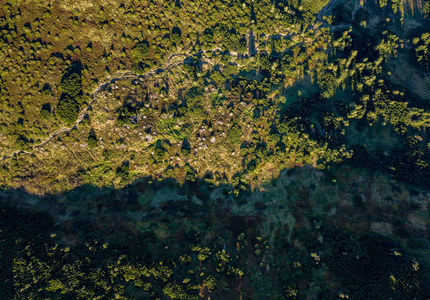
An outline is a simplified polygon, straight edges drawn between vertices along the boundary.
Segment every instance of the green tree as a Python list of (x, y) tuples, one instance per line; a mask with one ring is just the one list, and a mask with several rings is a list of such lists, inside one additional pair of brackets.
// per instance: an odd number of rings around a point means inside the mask
[(149, 44), (147, 41), (144, 41), (137, 43), (133, 49), (132, 48), (131, 53), (133, 61), (138, 62), (139, 62), (145, 59), (149, 53)]
[(171, 40), (174, 44), (178, 45), (182, 42), (181, 31), (178, 27), (174, 27), (172, 30), (171, 37), (170, 35)]
[(328, 98), (333, 97), (336, 91), (337, 85), (336, 79), (331, 73), (327, 73), (323, 75), (320, 82), (320, 86), (321, 94), (324, 98)]
[(233, 143), (236, 144), (241, 141), (240, 140), (243, 134), (242, 130), (238, 124), (234, 124), (230, 130), (227, 135), (228, 139)]
[(75, 122), (77, 120), (79, 113), (79, 106), (75, 99), (69, 96), (70, 95), (66, 95), (59, 101), (56, 113), (60, 120), (61, 120), (70, 124)]
[(63, 79), (62, 83), (60, 84), (60, 88), (63, 93), (68, 95), (73, 98), (74, 98), (80, 95), (82, 91), (82, 88), (81, 77), (78, 73), (73, 73)]
[(93, 129), (91, 129), (88, 137), (88, 145), (90, 148), (94, 148), (97, 147), (98, 143), (97, 137)]
[(40, 114), (41, 118), (47, 120), (51, 115), (51, 108), (50, 103), (46, 103), (42, 106), (42, 110), (41, 108)]
[(21, 136), (18, 137), (13, 145), (13, 148), (19, 150), (25, 150), (29, 149), (29, 141), (26, 137), (21, 135)]

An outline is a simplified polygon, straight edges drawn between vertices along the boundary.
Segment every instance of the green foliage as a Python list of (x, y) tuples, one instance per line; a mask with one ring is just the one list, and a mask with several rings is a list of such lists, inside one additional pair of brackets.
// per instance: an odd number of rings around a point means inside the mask
[(183, 64), (183, 68), (190, 78), (191, 78), (195, 79), (197, 76), (197, 63), (194, 58), (192, 60)]
[(187, 293), (181, 286), (176, 283), (168, 283), (163, 289), (163, 293), (171, 299), (177, 299), (192, 300), (196, 300), (199, 298), (196, 296), (192, 296)]
[(422, 8), (422, 12), (425, 18), (430, 18), (430, 1), (426, 1), (426, 3), (425, 1)]
[(135, 46), (131, 51), (132, 58), (134, 62), (138, 62), (137, 63), (142, 61), (148, 56), (149, 52), (149, 44), (147, 41), (144, 41), (137, 43)]
[(379, 1), (379, 6), (382, 8), (387, 6), (388, 2), (388, 0), (379, 0), (378, 3)]
[[(318, 22), (310, 23), (327, 1), (203, 1), (195, 4), (184, 1), (137, 1), (121, 4), (106, 0), (93, 7), (76, 2), (35, 8), (34, 1), (11, 1), (2, 7), (0, 44), (2, 63), (0, 84), (1, 146), (6, 157), (0, 166), (3, 202), (35, 207), (61, 200), (49, 210), (63, 215), (50, 226), (44, 226), (44, 220), (12, 211), (0, 211), (0, 290), (4, 299), (197, 299), (220, 299), (238, 296), (252, 299), (339, 298), (339, 291), (348, 292), (351, 299), (425, 299), (421, 269), (401, 247), (380, 237), (354, 235), (342, 229), (329, 233), (336, 225), (313, 221), (311, 207), (324, 218), (336, 214), (332, 222), (361, 232), (372, 223), (394, 218), (412, 220), (425, 212), (410, 216), (403, 183), (428, 185), (430, 155), (426, 131), (430, 124), (426, 85), (408, 81), (409, 71), (426, 83), (426, 78), (404, 60), (410, 51), (424, 70), (429, 70), (428, 47), (429, 34), (419, 32), (411, 46), (408, 33), (402, 30), (422, 21), (410, 15), (402, 28), (400, 16), (387, 15), (388, 9), (369, 11), (369, 4), (337, 3), (320, 14)], [(18, 155), (8, 159), (15, 150), (31, 150), (32, 138), (40, 143), (65, 126), (50, 117), (52, 110), (64, 122), (75, 123), (85, 94), (99, 87), (100, 93), (94, 96), (90, 133), (82, 123), (68, 135), (57, 135), (32, 155)], [(146, 179), (125, 189), (100, 189), (96, 193), (62, 192), (77, 185), (123, 186), (143, 176), (170, 178), (165, 181)], [(51, 198), (10, 199), (7, 190), (11, 186), (49, 194)], [(59, 86), (61, 70), (79, 58), (85, 66), (81, 72), (67, 72)], [(385, 193), (394, 193), (392, 207), (378, 205), (384, 201), (372, 201)], [(378, 5), (402, 12), (402, 1), (380, 1)], [(57, 109), (39, 105), (62, 92)], [(98, 147), (98, 138), (104, 138), (102, 153), (75, 146), (87, 142), (90, 148)], [(155, 144), (144, 131), (151, 126), (161, 138)], [(337, 193), (345, 196), (345, 189), (354, 206), (345, 201), (337, 207)], [(402, 243), (407, 238), (412, 222), (403, 228)], [(428, 17), (429, 1), (424, 1), (423, 14)], [(424, 254), (426, 242), (416, 245)], [(346, 169), (337, 170), (348, 157)], [(56, 231), (59, 240), (47, 237)], [(420, 224), (415, 234), (425, 231)], [(198, 150), (193, 156), (190, 143)], [(352, 209), (354, 218), (344, 213)], [(82, 211), (87, 208), (101, 213)], [(366, 174), (377, 170), (377, 176)], [(304, 172), (302, 178), (293, 172)]]
[(178, 128), (177, 123), (177, 119), (172, 117), (167, 117), (166, 115), (166, 118), (161, 119), (157, 125), (157, 132), (160, 132), (166, 135), (168, 135), (177, 140), (183, 140), (186, 136), (186, 132), (187, 131), (182, 128)]
[(154, 151), (155, 155), (155, 159), (156, 158), (158, 162), (162, 162), (165, 158), (167, 154), (167, 152), (165, 148), (161, 146), (160, 147), (156, 147)]
[(418, 38), (414, 39), (415, 50), (416, 58), (418, 62), (425, 70), (430, 71), (430, 32), (426, 32), (421, 35), (421, 39)]
[(402, 1), (400, 0), (391, 0), (391, 7), (393, 12), (396, 13), (399, 11), (401, 5), (403, 5)]
[(397, 55), (397, 50), (401, 41), (399, 37), (394, 34), (389, 33), (388, 31), (384, 31), (383, 33), (384, 37), (376, 47), (376, 50), (378, 50), (380, 54), (380, 58), (382, 58), (386, 61), (387, 61), (389, 56), (393, 55), (395, 58)]
[(228, 131), (227, 136), (230, 142), (237, 144), (239, 143), (243, 134), (243, 132), (239, 125), (235, 123), (235, 124), (232, 125), (230, 130)]
[(126, 181), (128, 178), (130, 174), (129, 171), (129, 161), (125, 161), (121, 164), (122, 165), (118, 167), (116, 171), (117, 175), (124, 181)]
[(336, 78), (333, 75), (329, 73), (325, 74), (324, 74), (321, 79), (320, 84), (321, 95), (325, 98), (329, 98), (333, 97), (336, 92), (337, 86)]
[(191, 153), (191, 148), (190, 144), (188, 140), (184, 140), (182, 144), (181, 151), (182, 155), (185, 155), (183, 156), (188, 157)]
[(47, 120), (50, 118), (51, 114), (51, 108), (50, 103), (45, 103), (42, 107), (42, 109), (40, 111), (40, 115), (42, 119)]
[(157, 162), (162, 162), (166, 157), (168, 153), (168, 149), (170, 148), (170, 143), (166, 140), (158, 140), (156, 143), (154, 151), (155, 158), (157, 159)]
[(151, 66), (143, 62), (136, 62), (135, 64), (134, 62), (131, 68), (131, 69), (133, 73), (141, 75), (145, 73), (150, 70)]
[(130, 125), (134, 123), (137, 115), (137, 112), (138, 108), (136, 103), (134, 102), (126, 102), (116, 111), (117, 117), (117, 124), (120, 125)]
[(248, 52), (247, 43), (247, 42), (246, 38), (241, 36), (237, 34), (232, 34), (234, 35), (230, 35), (229, 46), (230, 49), (236, 52), (240, 53), (244, 53)]
[(81, 77), (80, 75), (76, 73), (72, 73), (64, 78), (60, 85), (60, 88), (63, 93), (68, 95), (72, 98), (77, 98), (82, 92), (82, 88)]
[(88, 137), (88, 145), (91, 149), (97, 147), (98, 143), (97, 137), (93, 129), (91, 129)]
[(204, 88), (201, 86), (195, 86), (191, 88), (190, 88), (186, 95), (187, 106), (190, 108), (194, 108), (201, 105), (204, 93)]
[[(420, 287), (417, 279), (419, 270), (413, 267), (413, 261), (404, 251), (400, 250), (401, 246), (396, 244), (389, 238), (374, 234), (366, 234), (358, 238), (352, 237), (339, 232), (337, 236), (333, 236), (333, 231), (326, 230), (326, 240), (334, 251), (331, 255), (327, 257), (330, 269), (337, 273), (340, 281), (349, 291), (351, 298), (363, 299), (366, 298), (370, 299), (383, 298), (388, 296), (394, 299), (409, 298), (417, 297), (420, 293)], [(350, 259), (358, 255), (359, 259)], [(342, 252), (347, 253), (342, 256)]]
[(70, 124), (74, 123), (77, 119), (79, 114), (79, 105), (77, 101), (73, 98), (68, 95), (64, 95), (60, 101), (59, 101), (56, 113), (60, 120), (61, 120)]
[(211, 78), (218, 86), (222, 85), (225, 81), (225, 79), (221, 74), (220, 72), (216, 71), (212, 73)]
[(26, 137), (21, 135), (16, 140), (13, 145), (13, 148), (17, 150), (27, 150), (31, 149), (31, 146), (29, 141)]
[(180, 28), (176, 27), (174, 27), (170, 36), (171, 40), (174, 44), (178, 45), (182, 43), (181, 31)]
[(63, 93), (59, 101), (56, 114), (61, 120), (70, 124), (75, 122), (77, 120), (79, 113), (79, 106), (81, 105), (82, 89), (81, 76), (74, 72), (73, 73), (66, 75), (61, 84), (60, 83), (60, 88)]
[(206, 28), (208, 29), (205, 29), (203, 34), (200, 38), (200, 41), (205, 49), (209, 49), (213, 47), (213, 45), (214, 39), (213, 41), (214, 36), (213, 32), (211, 28)]
[[(184, 168), (186, 172), (186, 180), (190, 182), (195, 182), (197, 177), (196, 171), (191, 167), (187, 164)], [(199, 259), (202, 258), (201, 256)]]

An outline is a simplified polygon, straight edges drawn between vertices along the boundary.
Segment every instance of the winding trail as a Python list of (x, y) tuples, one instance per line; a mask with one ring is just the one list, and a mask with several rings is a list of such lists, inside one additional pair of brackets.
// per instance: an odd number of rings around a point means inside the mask
[[(34, 146), (32, 151), (16, 150), (11, 154), (0, 159), (0, 162), (14, 157), (20, 154), (25, 154), (32, 155), (37, 149), (42, 147), (55, 138), (62, 134), (70, 132), (76, 129), (77, 127), (84, 119), (88, 115), (88, 111), (92, 109), (92, 105), (96, 99), (96, 95), (105, 88), (119, 80), (128, 79), (137, 79), (141, 81), (155, 74), (158, 74), (163, 72), (170, 68), (182, 65), (184, 60), (176, 60), (172, 62), (171, 60), (176, 57), (187, 57), (191, 54), (187, 51), (183, 53), (177, 53), (171, 54), (166, 58), (166, 62), (161, 66), (155, 68), (141, 75), (134, 74), (129, 70), (118, 72), (107, 77), (96, 87), (95, 87), (90, 95), (91, 100), (86, 108), (81, 111), (76, 122), (74, 123), (72, 127), (62, 127), (53, 133), (40, 143)], [(323, 18), (326, 12), (331, 10), (337, 3), (345, 1), (346, 0), (330, 0), (328, 4), (322, 8), (320, 12), (317, 14), (316, 19), (332, 29), (333, 30), (337, 30), (337, 28), (347, 28), (351, 25), (339, 25), (334, 27), (329, 25)], [(355, 6), (352, 15), (352, 20), (354, 19), (356, 10), (360, 7), (359, 0), (355, 0)], [(274, 37), (290, 37), (295, 34), (278, 34), (276, 35), (267, 35)], [(256, 54), (254, 53), (240, 53), (229, 51), (230, 55), (235, 56), (251, 54)], [(212, 51), (221, 50), (218, 46), (213, 49), (199, 52), (199, 54)], [(305, 32), (312, 28), (314, 23), (304, 30)], [(256, 49), (254, 52), (258, 52)]]
[(96, 99), (96, 95), (106, 87), (116, 82), (117, 81), (129, 78), (134, 78), (142, 81), (146, 78), (152, 75), (160, 73), (172, 67), (181, 65), (183, 62), (179, 60), (179, 61), (170, 62), (172, 58), (180, 56), (187, 56), (187, 53), (181, 53), (179, 54), (172, 54), (167, 57), (165, 64), (160, 67), (151, 70), (141, 75), (134, 74), (130, 71), (126, 71), (118, 72), (105, 78), (96, 88), (95, 87), (90, 95), (91, 102), (90, 100), (87, 107), (81, 111), (76, 121), (72, 127), (63, 127), (54, 132), (47, 138), (40, 143), (34, 146), (32, 152), (21, 150), (16, 150), (11, 154), (0, 159), (0, 162), (14, 157), (20, 154), (25, 154), (32, 155), (38, 148), (42, 147), (53, 139), (57, 137), (62, 134), (70, 132), (76, 128), (84, 119), (88, 115), (88, 111), (92, 109), (92, 104)]

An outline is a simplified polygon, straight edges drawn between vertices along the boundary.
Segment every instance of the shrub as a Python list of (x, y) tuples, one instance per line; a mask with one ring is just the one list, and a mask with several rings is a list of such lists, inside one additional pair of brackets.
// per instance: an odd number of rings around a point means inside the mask
[(51, 87), (47, 82), (43, 87), (41, 93), (46, 96), (48, 96), (52, 95)]
[(42, 107), (42, 108), (40, 112), (40, 114), (41, 118), (46, 120), (49, 119), (49, 118), (51, 114), (51, 110), (50, 103), (45, 103)]
[(186, 157), (188, 157), (191, 153), (191, 148), (190, 144), (188, 140), (184, 140), (182, 144), (181, 153)]
[(422, 11), (425, 18), (429, 18), (430, 16), (430, 2), (426, 2), (426, 4), (425, 2), (422, 8)]
[(124, 161), (121, 166), (117, 168), (116, 172), (118, 176), (120, 176), (123, 181), (126, 181), (128, 179), (129, 175), (129, 163), (128, 161)]
[(46, 110), (41, 110), (40, 113), (41, 118), (47, 120), (48, 120), (50, 116), (50, 112)]
[(165, 150), (163, 146), (155, 148), (155, 156), (158, 162), (159, 161), (163, 161), (165, 157), (167, 152), (166, 153), (166, 148)]
[(194, 59), (190, 62), (186, 62), (184, 61), (183, 67), (184, 71), (188, 74), (189, 77), (195, 79), (197, 76), (197, 65), (195, 60)]
[(13, 145), (13, 148), (19, 150), (27, 150), (29, 147), (29, 142), (27, 138), (23, 136), (19, 136)]
[(240, 139), (243, 134), (243, 133), (239, 125), (235, 124), (234, 124), (228, 133), (227, 137), (231, 142), (236, 144), (236, 143), (240, 142)]
[(186, 148), (181, 148), (181, 152), (183, 156), (184, 155), (186, 157), (187, 157), (191, 154), (191, 150)]
[(130, 125), (135, 122), (135, 120), (137, 113), (137, 108), (135, 103), (124, 103), (124, 105), (119, 108), (117, 112), (118, 117), (116, 122), (120, 125), (122, 125), (126, 124)]
[(336, 91), (337, 86), (336, 79), (332, 74), (328, 73), (324, 75), (323, 74), (320, 84), (321, 95), (325, 98), (328, 98), (333, 97)]
[(77, 73), (73, 73), (63, 79), (62, 84), (61, 82), (60, 87), (63, 93), (68, 95), (73, 98), (76, 97), (81, 94), (82, 90), (81, 76)]
[(59, 118), (61, 120), (68, 123), (73, 123), (77, 120), (79, 113), (79, 108), (78, 104), (75, 100), (75, 99), (70, 97), (69, 95), (66, 95), (59, 101), (57, 111), (57, 115)]
[(171, 40), (172, 42), (177, 45), (181, 43), (182, 42), (181, 31), (179, 28), (175, 27), (172, 29)]
[(149, 44), (147, 41), (143, 41), (138, 43), (137, 43), (133, 49), (132, 48), (131, 53), (133, 61), (138, 62), (143, 60), (149, 53)]
[(97, 147), (98, 143), (98, 141), (95, 133), (93, 129), (91, 129), (91, 130), (88, 137), (88, 145), (91, 149)]
[(150, 69), (150, 67), (149, 65), (142, 62), (137, 62), (139, 63), (133, 63), (132, 67), (131, 68), (132, 72), (139, 75), (143, 75), (144, 73)]

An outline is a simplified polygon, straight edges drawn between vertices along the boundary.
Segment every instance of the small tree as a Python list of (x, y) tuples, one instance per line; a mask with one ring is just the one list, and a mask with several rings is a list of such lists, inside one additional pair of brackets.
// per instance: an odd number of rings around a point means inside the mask
[(93, 129), (91, 129), (91, 130), (88, 137), (88, 145), (91, 149), (97, 147), (98, 143), (97, 137)]
[(131, 53), (133, 61), (138, 62), (144, 60), (149, 53), (149, 44), (147, 41), (144, 41), (137, 43), (135, 46), (131, 51)]
[(63, 93), (68, 95), (73, 98), (78, 96), (82, 92), (82, 88), (81, 77), (78, 73), (73, 73), (63, 79), (62, 84), (61, 82), (60, 87)]
[(170, 35), (171, 40), (174, 44), (178, 45), (182, 42), (181, 31), (178, 27), (174, 27), (172, 30), (171, 37)]
[(77, 120), (79, 113), (79, 107), (77, 102), (72, 98), (68, 95), (66, 95), (58, 102), (57, 115), (60, 120), (64, 121), (70, 124), (75, 122)]
[(30, 148), (28, 139), (24, 136), (19, 136), (13, 145), (13, 148), (19, 150), (26, 150)]
[(41, 118), (46, 120), (49, 119), (49, 118), (51, 114), (51, 110), (50, 103), (45, 103), (42, 107), (42, 108), (40, 112), (40, 114)]

